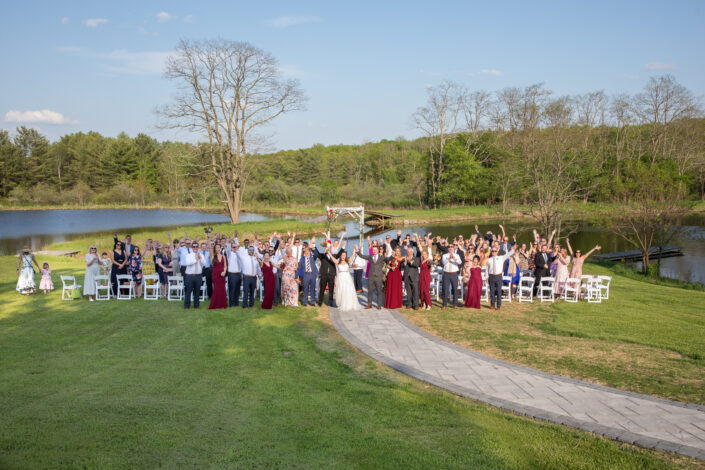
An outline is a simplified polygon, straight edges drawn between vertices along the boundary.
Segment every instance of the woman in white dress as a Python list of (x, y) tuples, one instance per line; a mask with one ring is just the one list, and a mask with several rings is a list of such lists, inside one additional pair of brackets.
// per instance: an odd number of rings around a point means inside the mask
[(32, 264), (36, 265), (38, 271), (40, 270), (39, 266), (34, 256), (31, 252), (29, 246), (24, 246), (22, 251), (18, 257), (17, 273), (19, 277), (16, 288), (18, 293), (28, 295), (36, 291), (36, 285), (34, 279), (35, 272)]
[(88, 252), (85, 257), (86, 268), (83, 286), (83, 295), (87, 295), (90, 301), (94, 301), (94, 297), (96, 293), (95, 277), (100, 275), (101, 263), (96, 246), (94, 245), (90, 247)]
[(361, 310), (362, 308), (358, 301), (357, 294), (351, 274), (351, 269), (349, 265), (346, 252), (342, 251), (338, 260), (329, 254), (328, 255), (329, 259), (337, 265), (337, 271), (334, 295), (338, 310), (347, 311)]

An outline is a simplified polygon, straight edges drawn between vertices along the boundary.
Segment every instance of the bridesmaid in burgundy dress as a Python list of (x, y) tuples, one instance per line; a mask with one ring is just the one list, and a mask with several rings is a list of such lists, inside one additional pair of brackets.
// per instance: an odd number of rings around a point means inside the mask
[(270, 261), (270, 257), (269, 253), (265, 253), (260, 264), (263, 277), (264, 287), (264, 296), (261, 307), (263, 309), (272, 309), (276, 280), (276, 276), (274, 273), (274, 266)]
[(402, 277), (400, 267), (402, 258), (401, 255), (401, 250), (397, 248), (392, 259), (388, 265), (389, 270), (387, 274), (386, 281), (385, 304), (385, 308), (390, 309), (397, 309), (402, 307), (403, 303)]
[(480, 265), (480, 256), (473, 256), (472, 265), (470, 269), (470, 276), (468, 282), (468, 294), (466, 298), (465, 306), (469, 308), (481, 309), (480, 302), (482, 286), (482, 269)]
[(420, 289), (420, 301), (421, 307), (427, 310), (431, 310), (432, 302), (430, 293), (431, 275), (431, 271), (433, 262), (429, 257), (428, 253), (425, 249), (421, 254), (421, 260), (419, 281)]
[(213, 288), (213, 294), (210, 301), (209, 309), (224, 309), (228, 307), (227, 298), (225, 287), (227, 268), (227, 260), (222, 251), (221, 245), (217, 244), (213, 247), (212, 260), (213, 266), (211, 276)]

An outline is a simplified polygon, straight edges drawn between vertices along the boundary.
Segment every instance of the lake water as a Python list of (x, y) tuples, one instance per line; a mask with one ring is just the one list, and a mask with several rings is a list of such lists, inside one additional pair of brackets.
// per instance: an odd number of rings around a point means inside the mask
[[(26, 244), (31, 246), (33, 250), (39, 250), (50, 244), (83, 237), (87, 234), (111, 232), (117, 230), (123, 232), (131, 230), (161, 228), (214, 223), (225, 223), (230, 220), (225, 215), (202, 211), (168, 210), (121, 209), (75, 210), (64, 210), (0, 211), (0, 255), (15, 254)], [(241, 221), (252, 221), (267, 220), (269, 217), (259, 214), (248, 214), (242, 213)]]
[[(667, 277), (705, 284), (705, 217), (689, 217), (680, 228), (680, 237), (669, 244), (683, 246), (684, 256), (661, 259), (660, 275)], [(581, 249), (584, 254), (598, 244), (602, 247), (601, 251), (592, 254), (617, 252), (637, 249), (615, 234), (584, 223), (574, 222), (571, 228), (573, 232), (569, 236), (573, 250)], [(475, 233), (474, 224), (458, 223), (450, 224), (401, 228), (403, 235), (417, 233), (420, 237), (429, 232), (444, 238), (453, 238), (461, 234), (466, 238)], [(532, 230), (537, 225), (525, 222), (508, 221), (503, 223), (507, 234), (511, 238), (515, 232), (519, 243), (528, 243), (533, 240)], [(349, 252), (358, 241), (359, 230), (356, 222), (347, 222), (346, 226)], [(496, 234), (502, 234), (498, 225), (500, 221), (487, 224), (479, 224), (480, 231), (484, 234), (489, 230)], [(390, 233), (395, 238), (398, 228), (383, 232), (376, 232), (372, 238), (381, 239)], [(641, 268), (641, 263), (636, 263), (637, 268)], [(560, 244), (564, 246), (562, 239)]]
[[(173, 210), (154, 210), (107, 209), (103, 210), (52, 210), (30, 211), (0, 211), (0, 254), (15, 254), (27, 243), (35, 250), (39, 250), (50, 244), (82, 237), (92, 233), (109, 233), (118, 229), (123, 236), (126, 232), (147, 229), (165, 229), (178, 226), (220, 223), (229, 221), (225, 215), (199, 211)], [(671, 244), (683, 245), (685, 256), (661, 259), (661, 275), (705, 284), (705, 217), (695, 216), (684, 220), (680, 238)], [(636, 249), (614, 234), (588, 224), (576, 222), (572, 228), (575, 232), (570, 235), (572, 247), (586, 252), (597, 244), (602, 246), (601, 254)], [(474, 232), (474, 224), (458, 223), (431, 226), (403, 227), (403, 235), (415, 233), (422, 235), (429, 232), (444, 237), (454, 237), (460, 234), (467, 238)], [(507, 221), (504, 225), (508, 235), (517, 234), (519, 243), (528, 243), (532, 238), (532, 228), (536, 226), (527, 222)], [(353, 220), (344, 220), (348, 234), (348, 250), (352, 250), (358, 239), (358, 226)], [(253, 213), (242, 213), (241, 221), (256, 221), (271, 219), (267, 216)], [(481, 232), (491, 231), (501, 233), (497, 221), (490, 224), (479, 224)], [(386, 231), (376, 231), (373, 238), (384, 238), (388, 232), (396, 237), (396, 228)]]

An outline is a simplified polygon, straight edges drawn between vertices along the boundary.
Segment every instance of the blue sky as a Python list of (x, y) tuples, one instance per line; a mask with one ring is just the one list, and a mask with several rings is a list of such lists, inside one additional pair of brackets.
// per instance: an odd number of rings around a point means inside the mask
[(669, 73), (698, 96), (705, 93), (705, 1), (608, 1), (580, 2), (559, 1), (451, 2), (330, 2), (243, 2), (239, 1), (163, 2), (34, 1), (4, 2), (0, 23), (2, 73), (0, 77), (0, 128), (11, 130), (18, 125), (35, 126), (52, 140), (71, 132), (94, 130), (108, 136), (144, 132), (159, 139), (197, 140), (197, 136), (157, 131), (154, 107), (169, 102), (174, 86), (162, 76), (164, 59), (181, 39), (221, 38), (248, 42), (275, 55), (285, 75), (298, 78), (309, 99), (307, 110), (282, 117), (267, 130), (272, 136), (272, 149), (304, 148), (313, 144), (353, 143), (417, 136), (409, 116), (426, 101), (426, 87), (449, 78), (469, 88), (491, 91), (542, 82), (559, 96), (603, 89), (608, 93), (636, 93), (651, 76)]

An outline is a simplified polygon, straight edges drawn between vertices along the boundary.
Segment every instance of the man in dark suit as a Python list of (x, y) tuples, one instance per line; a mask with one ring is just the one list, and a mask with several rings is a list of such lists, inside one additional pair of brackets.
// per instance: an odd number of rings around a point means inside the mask
[[(320, 253), (317, 247), (314, 247), (314, 252), (319, 259), (321, 264), (319, 272), (319, 286), (318, 307), (322, 306), (326, 286), (328, 286), (329, 293), (328, 300), (328, 305), (332, 307), (334, 304), (334, 293), (336, 274), (336, 265), (328, 257), (330, 246), (326, 246), (324, 252)], [(340, 250), (335, 254), (331, 254), (331, 256), (337, 259), (340, 255)]]
[(406, 291), (407, 301), (407, 307), (418, 311), (419, 299), (419, 272), (420, 260), (414, 254), (414, 250), (409, 247), (406, 252), (406, 256), (402, 264), (403, 270), (403, 279)]
[(297, 279), (301, 282), (303, 289), (303, 298), (302, 305), (305, 306), (309, 305), (314, 306), (316, 299), (316, 279), (319, 274), (318, 268), (316, 264), (317, 251), (313, 254), (307, 245), (303, 249), (303, 253), (299, 261), (298, 268), (296, 274)]
[(542, 244), (541, 251), (537, 252), (534, 259), (535, 269), (534, 273), (535, 279), (533, 294), (535, 296), (539, 288), (542, 277), (550, 277), (550, 264), (554, 261), (555, 257), (548, 252), (550, 246)]
[(384, 304), (385, 297), (384, 292), (384, 267), (389, 258), (385, 257), (379, 253), (379, 247), (373, 246), (373, 255), (365, 255), (358, 252), (358, 256), (368, 261), (369, 261), (368, 288), (368, 302), (366, 309), (372, 308), (372, 295), (373, 291), (377, 293), (377, 301), (378, 309), (381, 309)]

